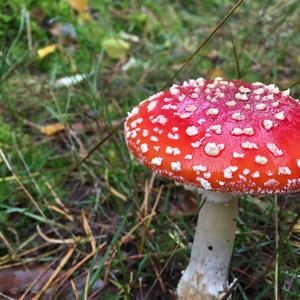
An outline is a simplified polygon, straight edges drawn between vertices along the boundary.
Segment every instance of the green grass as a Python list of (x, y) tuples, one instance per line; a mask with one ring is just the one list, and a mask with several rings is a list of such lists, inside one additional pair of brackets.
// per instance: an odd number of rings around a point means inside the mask
[[(87, 22), (80, 21), (66, 1), (13, 1), (0, 2), (0, 113), (0, 146), (13, 172), (9, 171), (4, 161), (0, 159), (0, 233), (6, 239), (0, 238), (0, 267), (17, 265), (45, 265), (51, 263), (56, 267), (71, 246), (43, 240), (37, 229), (37, 225), (46, 236), (59, 240), (85, 236), (85, 241), (76, 244), (75, 250), (63, 269), (65, 273), (92, 251), (87, 231), (83, 226), (82, 211), (86, 214), (97, 247), (101, 247), (68, 278), (59, 292), (71, 299), (70, 278), (77, 282), (82, 274), (88, 274), (89, 299), (171, 299), (175, 294), (176, 285), (188, 261), (190, 252), (189, 244), (193, 239), (197, 207), (185, 211), (191, 203), (200, 203), (198, 196), (158, 176), (152, 177), (151, 172), (138, 164), (129, 153), (124, 142), (122, 130), (116, 132), (76, 169), (72, 169), (93, 147), (121, 122), (134, 105), (163, 88), (177, 70), (232, 6), (232, 2), (227, 0), (201, 1), (201, 5), (191, 1), (91, 1), (94, 18)], [(201, 76), (209, 78), (219, 75), (231, 79), (238, 77), (237, 62), (243, 79), (250, 81), (274, 82), (284, 89), (300, 80), (300, 36), (298, 31), (300, 7), (298, 1), (283, 1), (245, 1), (238, 10), (178, 77), (178, 81)], [(250, 287), (249, 283), (264, 271), (275, 250), (274, 205), (272, 196), (255, 199), (249, 196), (241, 198), (237, 237), (230, 272), (230, 280), (239, 279), (231, 299), (273, 299), (275, 261), (266, 274)], [(296, 235), (279, 250), (279, 286), (282, 299), (299, 299), (300, 290), (299, 269), (299, 250), (291, 241), (297, 239)], [(280, 237), (285, 238), (287, 228), (300, 210), (295, 196), (279, 197)], [(48, 29), (41, 25), (41, 15), (48, 19), (57, 17), (60, 23), (71, 23), (77, 33), (77, 41), (65, 40), (51, 35)], [(114, 60), (103, 48), (103, 41), (125, 37), (122, 31), (133, 36), (125, 41), (131, 45), (124, 58)], [(54, 88), (55, 79), (78, 73), (85, 73), (88, 78), (79, 84), (66, 88)], [(57, 122), (64, 124), (66, 129), (50, 138), (39, 131), (38, 127)], [(58, 50), (41, 60), (37, 55), (37, 50), (53, 43), (58, 45)], [(106, 288), (100, 291), (101, 296), (94, 296), (99, 279), (106, 280)], [(296, 99), (300, 92), (298, 84), (290, 90)], [(128, 70), (121, 69), (130, 60), (134, 62)], [(79, 288), (80, 299), (84, 299), (84, 288)], [(54, 286), (59, 286), (60, 280), (55, 280), (52, 292), (57, 293)], [(150, 215), (154, 206), (156, 214)]]

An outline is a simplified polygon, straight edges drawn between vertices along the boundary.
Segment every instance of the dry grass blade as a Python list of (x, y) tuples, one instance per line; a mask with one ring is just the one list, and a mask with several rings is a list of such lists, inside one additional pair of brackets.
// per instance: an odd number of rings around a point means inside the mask
[(9, 253), (14, 256), (15, 251), (14, 250), (12, 246), (11, 246), (9, 242), (1, 231), (0, 232), (0, 238), (3, 242), (7, 248)]
[[(26, 296), (32, 289), (41, 279), (41, 278), (49, 272), (51, 275), (52, 269), (51, 271), (52, 267), (56, 261), (55, 259), (51, 264), (49, 264), (37, 278), (31, 283), (23, 294), (19, 299), (20, 300), (24, 300)], [(50, 278), (50, 275), (49, 276)]]
[(96, 242), (95, 238), (94, 237), (91, 229), (87, 219), (86, 214), (83, 210), (82, 212), (83, 227), (85, 231), (85, 232), (87, 235), (89, 240), (90, 240), (92, 251), (92, 253), (95, 253), (97, 249)]
[[(69, 210), (65, 207), (63, 203), (57, 194), (54, 190), (51, 184), (47, 181), (45, 182), (46, 186), (51, 194), (53, 195), (54, 199), (58, 206), (59, 205), (65, 212), (69, 213)], [(68, 215), (68, 217), (72, 217), (73, 218), (72, 216)]]
[(54, 211), (55, 212), (60, 214), (70, 221), (72, 222), (74, 221), (74, 217), (69, 214), (62, 209), (54, 205), (48, 205), (48, 208)]
[(87, 274), (86, 281), (84, 291), (84, 300), (87, 300), (88, 298), (89, 285), (90, 279), (90, 272), (89, 270)]
[(71, 247), (61, 261), (55, 270), (52, 275), (47, 282), (42, 288), (36, 296), (32, 298), (32, 300), (36, 300), (40, 299), (45, 292), (49, 287), (54, 280), (62, 270), (65, 265), (69, 260), (73, 254), (75, 250), (75, 247)]
[(74, 299), (77, 300), (79, 300), (79, 294), (76, 286), (73, 280), (69, 281), (71, 282), (71, 287), (74, 295)]
[(38, 234), (46, 241), (51, 244), (75, 244), (84, 240), (84, 238), (83, 237), (79, 237), (64, 239), (56, 239), (47, 237), (42, 231), (39, 225), (36, 226)]
[[(97, 252), (92, 252), (86, 256), (80, 261), (73, 266), (68, 270), (65, 272), (64, 276), (59, 278), (60, 279), (55, 282), (55, 284), (57, 284), (59, 288), (60, 287), (65, 283), (68, 278), (72, 276), (78, 269), (93, 257), (96, 253)], [(98, 247), (98, 251), (101, 251), (107, 244), (108, 243), (104, 242)]]

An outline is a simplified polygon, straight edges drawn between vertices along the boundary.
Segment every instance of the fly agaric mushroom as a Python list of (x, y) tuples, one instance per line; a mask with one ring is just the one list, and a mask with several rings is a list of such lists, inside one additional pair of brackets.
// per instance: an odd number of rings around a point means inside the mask
[(128, 147), (141, 163), (163, 176), (188, 185), (196, 186), (206, 198), (206, 202), (200, 211), (189, 264), (180, 281), (177, 290), (179, 299), (220, 299), (228, 289), (228, 272), (234, 241), (236, 225), (235, 220), (238, 213), (237, 201), (233, 195), (246, 194), (273, 194), (300, 191), (300, 148), (297, 144), (300, 139), (300, 104), (289, 95), (289, 90), (281, 92), (274, 84), (267, 85), (257, 82), (252, 84), (238, 80), (224, 80), (220, 77), (213, 80), (206, 80), (200, 78), (178, 85), (174, 85), (168, 90), (152, 96), (135, 107), (129, 115), (125, 124), (125, 134)]

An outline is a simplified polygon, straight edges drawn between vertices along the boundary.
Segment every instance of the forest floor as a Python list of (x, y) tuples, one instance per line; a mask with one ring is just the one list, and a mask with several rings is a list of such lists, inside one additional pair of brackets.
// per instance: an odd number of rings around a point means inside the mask
[[(234, 5), (233, 1), (223, 0), (185, 1), (109, 1), (90, 1), (88, 10), (85, 1), (13, 0), (0, 2), (0, 274), (0, 298), (9, 299), (173, 299), (181, 273), (188, 263), (200, 200), (198, 195), (156, 175), (138, 163), (129, 153), (124, 140), (122, 124), (128, 112), (142, 100), (164, 88), (177, 71)], [(240, 78), (252, 82), (274, 83), (282, 89), (290, 88), (295, 99), (300, 96), (300, 6), (298, 0), (260, 1), (244, 1), (173, 82), (199, 77), (212, 78), (219, 76), (230, 79)], [(277, 289), (281, 300), (300, 299), (300, 223), (289, 230), (300, 210), (299, 195), (277, 196), (277, 203), (273, 196), (254, 197), (248, 196), (240, 197), (240, 213), (235, 247), (230, 270), (230, 282), (237, 280), (231, 296), (233, 299), (273, 299)], [(280, 246), (276, 257), (276, 239)], [(279, 219), (279, 227), (275, 227), (275, 219)]]

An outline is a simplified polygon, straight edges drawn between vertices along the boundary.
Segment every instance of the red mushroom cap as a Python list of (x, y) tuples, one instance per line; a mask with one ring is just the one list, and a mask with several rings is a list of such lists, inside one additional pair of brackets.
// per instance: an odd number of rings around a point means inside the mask
[(282, 92), (273, 84), (267, 85), (258, 82), (253, 84), (237, 80), (226, 81), (219, 77), (214, 80), (205, 80), (200, 78), (178, 85), (174, 85), (168, 90), (152, 96), (135, 107), (129, 115), (125, 125), (125, 134), (128, 147), (141, 163), (168, 178), (209, 190), (239, 194), (253, 194), (295, 192), (300, 190), (300, 117), (300, 104), (296, 100), (289, 96), (289, 90)]

